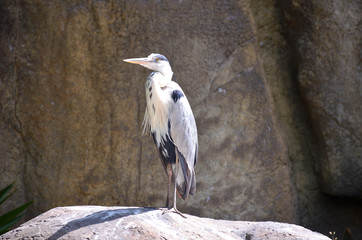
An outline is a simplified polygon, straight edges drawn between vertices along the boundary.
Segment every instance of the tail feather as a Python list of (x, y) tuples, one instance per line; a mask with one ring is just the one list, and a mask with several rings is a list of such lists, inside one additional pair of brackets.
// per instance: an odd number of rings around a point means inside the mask
[(196, 180), (195, 173), (196, 172), (192, 171), (191, 186), (189, 194), (190, 192), (190, 195), (194, 196), (196, 192)]
[(180, 169), (178, 171), (178, 175), (176, 178), (176, 187), (178, 192), (182, 199), (187, 200), (189, 195), (189, 194), (194, 195), (196, 187), (196, 181), (194, 171), (190, 172), (189, 168), (183, 155), (177, 150), (177, 156), (179, 161), (179, 165)]

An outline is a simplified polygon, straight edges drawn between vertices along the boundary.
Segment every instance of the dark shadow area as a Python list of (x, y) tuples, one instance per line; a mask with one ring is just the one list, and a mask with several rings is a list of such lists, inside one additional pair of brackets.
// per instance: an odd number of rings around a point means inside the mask
[(145, 213), (151, 211), (158, 210), (155, 208), (151, 208), (146, 207), (142, 208), (130, 208), (110, 210), (99, 211), (79, 219), (74, 220), (69, 222), (51, 236), (47, 239), (54, 240), (58, 239), (67, 234), (75, 230), (91, 225), (102, 223), (129, 216), (134, 215)]
[[(358, 198), (342, 196), (334, 196), (326, 194), (323, 194), (323, 198), (326, 200), (324, 205), (326, 213), (325, 214), (325, 218), (321, 227), (318, 231), (328, 236), (329, 232), (336, 232), (335, 236), (340, 240), (355, 239), (362, 239), (361, 227), (362, 217), (362, 199)], [(313, 227), (309, 227), (309, 228), (313, 230)]]

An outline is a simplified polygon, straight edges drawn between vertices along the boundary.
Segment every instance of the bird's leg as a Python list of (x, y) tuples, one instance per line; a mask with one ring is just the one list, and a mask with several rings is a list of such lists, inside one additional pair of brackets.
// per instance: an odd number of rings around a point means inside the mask
[(165, 208), (160, 208), (160, 209), (165, 211), (170, 209), (170, 196), (172, 180), (172, 168), (171, 164), (167, 164), (167, 168), (166, 166), (168, 177), (168, 184), (167, 195), (166, 204)]
[(173, 207), (174, 211), (180, 215), (185, 218), (188, 218), (185, 216), (177, 209), (176, 204), (177, 195), (176, 192), (176, 182), (175, 180), (174, 189), (174, 194)]
[[(169, 184), (167, 198), (167, 209), (163, 211), (162, 215), (168, 211), (172, 210), (169, 206), (170, 200), (169, 195), (171, 187), (172, 173), (172, 166), (170, 163), (167, 168), (167, 170), (169, 177)], [(188, 218), (185, 216), (177, 209), (176, 204), (177, 193), (176, 184), (176, 177), (175, 178), (174, 185), (173, 208), (174, 212), (179, 214), (180, 215), (185, 218)], [(176, 171), (175, 177), (176, 175), (177, 176), (179, 168), (178, 164), (176, 163)], [(169, 171), (170, 168), (170, 173)]]
[(168, 188), (167, 193), (166, 208), (169, 209), (170, 209), (170, 198), (171, 198), (170, 194), (171, 190), (172, 178), (172, 168), (171, 164), (167, 164), (167, 168), (168, 180)]

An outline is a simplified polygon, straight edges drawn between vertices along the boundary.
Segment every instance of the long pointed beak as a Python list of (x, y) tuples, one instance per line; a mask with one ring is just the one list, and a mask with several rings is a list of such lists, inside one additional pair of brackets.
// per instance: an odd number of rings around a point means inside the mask
[(128, 59), (124, 59), (123, 61), (130, 63), (137, 64), (146, 64), (152, 62), (147, 58), (132, 58)]

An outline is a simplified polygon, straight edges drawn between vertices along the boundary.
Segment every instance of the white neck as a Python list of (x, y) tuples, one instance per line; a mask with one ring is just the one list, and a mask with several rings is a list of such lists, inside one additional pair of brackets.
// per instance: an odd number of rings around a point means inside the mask
[(162, 74), (162, 75), (166, 76), (164, 77), (170, 81), (172, 80), (173, 73), (171, 69), (168, 69), (170, 70), (163, 73)]
[(161, 88), (165, 87), (170, 83), (172, 79), (173, 73), (171, 69), (172, 68), (169, 68), (164, 71), (160, 71), (160, 72), (162, 76), (163, 77), (158, 78), (158, 81)]

